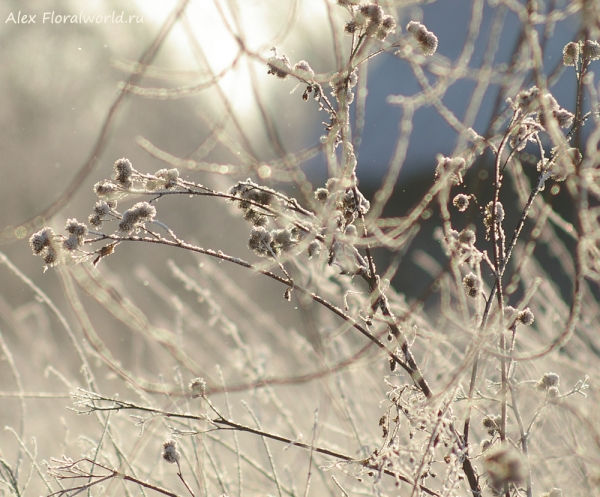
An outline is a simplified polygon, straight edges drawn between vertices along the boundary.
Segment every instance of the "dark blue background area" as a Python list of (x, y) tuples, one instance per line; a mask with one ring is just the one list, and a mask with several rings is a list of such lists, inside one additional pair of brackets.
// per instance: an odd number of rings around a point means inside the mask
[[(401, 108), (386, 102), (389, 95), (413, 95), (422, 91), (408, 64), (391, 53), (384, 53), (374, 59), (370, 64), (369, 68), (365, 123), (360, 147), (357, 151), (359, 162), (359, 174), (363, 181), (377, 182), (386, 172), (398, 139)], [(416, 175), (429, 174), (436, 168), (436, 154), (451, 155), (456, 144), (457, 134), (431, 105), (418, 109), (415, 113), (406, 160), (400, 177), (402, 181), (408, 181)], [(438, 2), (423, 7), (424, 15), (422, 23), (439, 38), (438, 54), (448, 58), (452, 64), (461, 54), (470, 22), (472, 2), (468, 1)], [(575, 38), (577, 19), (572, 17), (556, 24), (554, 33), (545, 44), (545, 71), (547, 75), (557, 70), (560, 76), (551, 89), (559, 104), (574, 112), (576, 81), (574, 68), (562, 68), (562, 52), (564, 45)], [(503, 63), (509, 66), (512, 61), (514, 49), (519, 39), (521, 26), (514, 13), (507, 10), (493, 65)], [(443, 95), (442, 102), (459, 120), (463, 119), (477, 82), (466, 78), (454, 82)], [(472, 127), (480, 134), (485, 134), (495, 113), (507, 108), (505, 95), (498, 103), (500, 85), (494, 84), (488, 86)], [(491, 26), (497, 11), (485, 4), (481, 26), (469, 67), (475, 69), (481, 68), (488, 45)], [(437, 77), (427, 73), (431, 85), (435, 84)], [(524, 89), (528, 88), (534, 84), (532, 80), (525, 82)]]

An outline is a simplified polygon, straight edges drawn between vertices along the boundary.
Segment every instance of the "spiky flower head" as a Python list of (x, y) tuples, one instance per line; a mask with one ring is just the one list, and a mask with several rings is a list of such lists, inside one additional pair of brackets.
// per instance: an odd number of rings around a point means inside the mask
[(453, 201), (453, 205), (461, 212), (462, 212), (466, 211), (469, 205), (470, 198), (468, 195), (462, 194), (458, 194), (454, 197)]
[(471, 272), (464, 277), (462, 282), (465, 289), (469, 297), (473, 298), (477, 297), (480, 291), (481, 287), (481, 281), (475, 274)]
[(267, 60), (268, 71), (267, 74), (272, 74), (281, 79), (286, 79), (291, 72), (292, 72), (292, 68), (289, 60), (286, 55), (279, 56), (275, 55)]
[(156, 208), (148, 202), (140, 202), (135, 204), (129, 209), (123, 212), (122, 218), (119, 224), (119, 231), (129, 234), (139, 231), (144, 224), (153, 221), (156, 215)]
[(310, 66), (304, 59), (294, 65), (294, 71), (297, 76), (306, 81), (311, 81), (314, 79), (315, 73), (313, 69)]
[(169, 439), (163, 443), (163, 447), (162, 456), (164, 460), (170, 464), (178, 464), (181, 456), (177, 446), (177, 442), (173, 439)]
[(34, 255), (40, 255), (44, 249), (50, 247), (56, 235), (51, 227), (45, 227), (32, 235), (29, 240), (30, 247), (32, 248)]
[(520, 91), (516, 96), (515, 100), (514, 105), (517, 109), (526, 114), (534, 110), (539, 107), (539, 103), (538, 99), (540, 92), (539, 88), (536, 86), (534, 86), (529, 89)]
[(535, 389), (542, 391), (548, 391), (552, 387), (558, 388), (560, 385), (560, 377), (557, 373), (550, 372), (546, 373), (539, 379), (535, 385)]
[(489, 450), (485, 455), (484, 461), (484, 465), (492, 484), (494, 488), (499, 488), (508, 483), (520, 483), (525, 478), (526, 470), (526, 466), (520, 453), (510, 445), (503, 445)]
[(529, 326), (533, 324), (534, 320), (534, 315), (532, 311), (531, 311), (529, 307), (527, 307), (518, 313), (517, 317), (517, 321), (527, 326)]
[(476, 236), (474, 231), (470, 229), (466, 229), (461, 232), (460, 233), (458, 237), (458, 241), (463, 244), (473, 247), (476, 241)]
[(63, 247), (67, 252), (72, 252), (80, 248), (83, 244), (83, 238), (88, 234), (88, 229), (86, 225), (82, 223), (80, 223), (75, 219), (67, 219), (65, 230), (71, 235), (63, 241)]
[(501, 224), (505, 216), (505, 212), (503, 206), (501, 202), (496, 202), (496, 209), (495, 216), (492, 215), (493, 209), (493, 201), (491, 201), (485, 206), (484, 219), (484, 225), (488, 228), (492, 227), (494, 220), (496, 224)]
[(170, 169), (161, 169), (155, 173), (155, 175), (164, 188), (169, 189), (173, 188), (177, 186), (179, 175), (179, 171), (175, 167)]
[(29, 240), (30, 245), (34, 254), (42, 257), (45, 263), (44, 273), (49, 268), (57, 265), (60, 261), (60, 257), (62, 249), (60, 242), (61, 237), (58, 237), (50, 227), (46, 227), (31, 236)]
[(395, 31), (396, 27), (396, 22), (391, 15), (387, 15), (383, 17), (383, 18), (375, 35), (375, 37), (381, 41), (384, 41), (386, 37), (390, 34)]
[(492, 415), (488, 415), (483, 418), (482, 423), (483, 426), (486, 430), (488, 434), (492, 436), (500, 430), (501, 416), (497, 415), (498, 416)]
[(436, 52), (438, 45), (438, 38), (432, 32), (428, 31), (424, 25), (415, 21), (410, 21), (405, 29), (414, 37), (423, 55), (428, 56), (432, 55)]
[(116, 161), (114, 165), (115, 175), (115, 181), (125, 188), (129, 188), (132, 186), (132, 182), (131, 177), (133, 173), (133, 168), (131, 163), (127, 158), (123, 158)]
[(448, 176), (451, 182), (455, 184), (461, 184), (463, 180), (463, 174), (466, 168), (466, 164), (465, 159), (461, 157), (449, 158), (439, 154), (437, 156), (438, 163), (435, 172), (435, 181), (437, 181), (441, 178)]
[(268, 257), (272, 255), (271, 246), (273, 239), (271, 233), (261, 226), (254, 228), (251, 232), (250, 238), (248, 242), (248, 247), (252, 250), (258, 255), (262, 257)]
[(194, 378), (189, 384), (189, 389), (192, 393), (192, 397), (195, 398), (200, 397), (204, 397), (206, 390), (206, 381), (202, 378)]
[(98, 182), (94, 185), (94, 191), (97, 196), (101, 199), (108, 201), (120, 198), (123, 194), (122, 189), (119, 185), (107, 180), (102, 181)]
[(575, 42), (571, 42), (564, 46), (563, 53), (563, 64), (566, 66), (575, 66), (577, 62), (580, 52), (580, 47), (579, 43)]
[(587, 40), (583, 43), (582, 52), (583, 58), (589, 61), (594, 61), (600, 59), (600, 45), (597, 41)]

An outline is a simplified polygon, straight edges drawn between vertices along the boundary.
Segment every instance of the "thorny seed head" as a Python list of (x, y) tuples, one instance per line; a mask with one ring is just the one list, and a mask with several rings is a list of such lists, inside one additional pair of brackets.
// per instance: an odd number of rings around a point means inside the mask
[(46, 265), (45, 270), (51, 267), (56, 266), (59, 262), (59, 254), (57, 250), (52, 246), (48, 247), (43, 255), (43, 259)]
[(260, 213), (256, 210), (252, 208), (248, 208), (244, 213), (243, 219), (250, 222), (255, 226), (266, 226), (269, 220), (266, 216)]
[(574, 118), (574, 114), (567, 110), (562, 108), (556, 110), (552, 111), (554, 116), (557, 120), (560, 127), (564, 128), (568, 128), (572, 125)]
[(94, 214), (103, 217), (103, 216), (107, 216), (111, 211), (111, 209), (115, 207), (115, 203), (113, 202), (107, 202), (103, 200), (97, 201), (94, 207)]
[(580, 52), (580, 44), (576, 42), (571, 42), (564, 46), (563, 53), (563, 64), (566, 66), (575, 66), (577, 62)]
[(346, 72), (340, 72), (333, 75), (329, 82), (332, 94), (339, 102), (341, 96), (345, 96), (348, 104), (353, 103), (354, 95), (351, 90), (357, 83), (358, 79), (356, 69), (349, 74)]
[(494, 487), (498, 488), (508, 483), (519, 483), (525, 478), (525, 466), (521, 454), (511, 446), (507, 445), (503, 445), (488, 451), (485, 456), (484, 461), (484, 465)]
[(68, 252), (73, 252), (77, 250), (81, 247), (81, 243), (77, 236), (72, 235), (63, 240), (62, 247)]
[(533, 324), (534, 320), (534, 315), (532, 311), (531, 311), (529, 307), (528, 307), (519, 312), (517, 316), (517, 321), (527, 326), (529, 326)]
[[(539, 104), (538, 100), (539, 92), (539, 88), (536, 86), (534, 86), (528, 90), (523, 90), (518, 93), (515, 99), (514, 106), (519, 110), (525, 114), (529, 113), (536, 108)], [(510, 100), (509, 103), (513, 103)]]
[(162, 456), (165, 461), (171, 464), (174, 464), (179, 462), (181, 455), (178, 449), (176, 440), (169, 439), (163, 443), (163, 447)]
[(482, 423), (483, 427), (487, 430), (487, 433), (491, 436), (495, 435), (500, 429), (500, 425), (501, 417), (500, 415), (494, 416), (496, 415), (488, 415), (483, 418)]
[(476, 236), (474, 231), (470, 229), (465, 229), (460, 233), (458, 237), (458, 241), (463, 244), (470, 246), (474, 246), (474, 245), (476, 241)]
[(304, 59), (294, 65), (294, 71), (296, 75), (300, 78), (305, 81), (312, 81), (315, 75), (314, 71), (310, 66)]
[(131, 163), (127, 158), (123, 158), (116, 161), (114, 165), (115, 175), (115, 181), (121, 185), (125, 188), (129, 188), (132, 186), (132, 182), (131, 177), (133, 173), (133, 168)]
[(544, 158), (537, 162), (537, 170), (540, 172), (552, 172), (551, 178), (555, 181), (559, 182), (563, 181), (571, 174), (575, 171), (575, 167), (581, 162), (582, 158), (581, 152), (576, 148), (568, 148), (565, 153), (559, 150), (555, 147), (552, 151), (553, 159)]
[(292, 70), (289, 60), (286, 55), (279, 56), (275, 55), (267, 60), (268, 71), (267, 74), (272, 74), (281, 79), (286, 79)]
[(475, 274), (471, 272), (464, 277), (462, 282), (465, 289), (469, 297), (474, 298), (478, 296), (480, 291), (481, 285), (481, 281)]
[(250, 238), (248, 243), (248, 247), (252, 250), (258, 255), (262, 257), (268, 257), (272, 255), (270, 250), (270, 246), (273, 239), (271, 233), (263, 227), (255, 227), (251, 232)]
[(508, 323), (510, 329), (516, 328), (515, 323), (516, 325), (516, 318), (515, 316), (516, 310), (513, 306), (507, 305), (505, 306), (504, 307), (504, 318)]
[(329, 191), (325, 188), (318, 188), (315, 192), (315, 198), (319, 201), (323, 203), (326, 202), (327, 199), (329, 195)]
[(54, 232), (52, 228), (46, 227), (31, 236), (29, 242), (34, 255), (40, 255), (43, 259), (45, 263), (44, 273), (49, 268), (57, 265), (60, 261), (61, 246), (56, 242), (61, 239)]
[(468, 195), (462, 194), (458, 194), (454, 197), (453, 201), (453, 205), (460, 211), (458, 212), (462, 212), (466, 211), (469, 205), (470, 198)]
[(575, 172), (577, 166), (582, 161), (582, 155), (578, 148), (569, 148), (564, 152), (555, 148), (551, 152), (555, 156), (555, 160), (551, 164), (551, 169), (554, 174), (550, 177), (557, 182), (563, 181), (571, 174)]
[(539, 126), (529, 118), (519, 125), (519, 126), (511, 137), (510, 142), (510, 146), (517, 151), (523, 150), (527, 144), (528, 141), (534, 141), (538, 135)]
[(113, 182), (106, 180), (98, 182), (94, 185), (94, 191), (97, 196), (101, 199), (108, 201), (117, 199), (123, 195), (121, 188)]
[(231, 187), (228, 193), (233, 196), (241, 198), (242, 200), (232, 199), (233, 202), (237, 201), (240, 208), (245, 210), (253, 206), (250, 202), (252, 202), (266, 206), (268, 206), (272, 204), (274, 197), (274, 191), (264, 187), (261, 187), (250, 179), (239, 182), (235, 185)]
[(387, 36), (391, 33), (395, 31), (396, 27), (396, 23), (394, 19), (391, 15), (387, 15), (383, 17), (383, 18), (374, 36), (381, 41), (384, 41)]
[(148, 202), (138, 202), (129, 209), (123, 212), (121, 221), (118, 226), (119, 230), (124, 233), (130, 234), (139, 230), (145, 223), (150, 222), (156, 217), (156, 208)]
[(206, 392), (206, 381), (202, 378), (194, 378), (188, 385), (189, 389), (192, 393), (192, 398), (204, 397)]
[[(557, 121), (560, 127), (566, 128), (571, 126), (575, 115), (565, 109), (561, 108), (554, 96), (547, 92), (544, 96), (545, 101), (552, 112), (551, 114)], [(541, 107), (537, 115), (537, 120), (545, 129), (547, 126), (545, 113)]]
[(374, 22), (380, 22), (384, 14), (383, 9), (379, 6), (375, 4), (370, 3), (362, 5), (359, 9), (359, 12), (369, 19)]
[(32, 235), (29, 240), (30, 245), (35, 256), (36, 255), (40, 255), (45, 248), (50, 247), (56, 235), (51, 227), (45, 227)]
[(517, 93), (516, 103), (523, 112), (526, 113), (530, 106), (535, 103), (538, 98), (540, 93), (540, 89), (536, 86), (532, 86), (529, 90), (523, 90)]
[(167, 189), (173, 188), (177, 186), (179, 175), (179, 171), (175, 167), (171, 169), (161, 169), (156, 172), (155, 175), (159, 180), (159, 184), (156, 186), (162, 186)]
[(544, 374), (538, 381), (535, 385), (535, 389), (542, 391), (548, 391), (552, 387), (558, 388), (560, 385), (560, 378), (557, 373), (549, 372)]
[(437, 181), (441, 178), (448, 176), (453, 184), (461, 184), (463, 180), (463, 174), (466, 168), (466, 163), (464, 159), (460, 157), (452, 158), (445, 157), (440, 154), (437, 157), (438, 164), (435, 171), (435, 181)]
[(347, 34), (351, 35), (355, 33), (360, 29), (360, 25), (354, 20), (350, 20), (345, 24), (344, 28), (344, 32)]
[(438, 43), (438, 39), (432, 32), (428, 31), (424, 25), (418, 22), (412, 21), (408, 23), (406, 29), (412, 35), (417, 42), (420, 49), (424, 56), (428, 56), (433, 55), (437, 49)]
[(487, 228), (491, 227), (494, 221), (497, 224), (501, 224), (505, 216), (505, 212), (502, 203), (498, 201), (496, 204), (496, 214), (494, 220), (492, 214), (493, 206), (493, 201), (491, 201), (485, 206), (484, 219), (484, 224)]
[(272, 230), (273, 244), (278, 247), (285, 251), (290, 249), (296, 243), (293, 239), (291, 230), (283, 228), (285, 229)]
[(88, 222), (95, 228), (99, 229), (103, 226), (103, 221), (101, 217), (95, 214), (91, 214), (88, 218)]
[(600, 59), (600, 45), (597, 41), (587, 40), (583, 43), (582, 52), (583, 58), (589, 61), (594, 61)]
[(82, 238), (87, 235), (88, 231), (87, 227), (84, 223), (80, 223), (75, 219), (67, 219), (65, 230), (70, 234)]

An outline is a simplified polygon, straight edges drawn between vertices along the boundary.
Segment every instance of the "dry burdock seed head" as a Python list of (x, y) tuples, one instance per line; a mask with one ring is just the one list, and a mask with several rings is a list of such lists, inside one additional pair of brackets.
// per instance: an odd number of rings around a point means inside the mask
[(596, 41), (586, 40), (583, 45), (582, 49), (582, 53), (583, 57), (589, 61), (594, 61), (600, 59), (600, 44)]
[(312, 81), (315, 75), (314, 70), (310, 67), (309, 63), (304, 60), (302, 60), (294, 65), (294, 71), (297, 76), (302, 79), (306, 81)]
[(501, 417), (493, 415), (487, 415), (482, 421), (482, 425), (486, 430), (489, 435), (493, 436), (499, 431), (500, 427)]
[(204, 379), (200, 378), (194, 378), (189, 384), (189, 389), (192, 393), (192, 397), (195, 398), (200, 397), (204, 397), (206, 390), (206, 383)]
[(463, 278), (463, 285), (465, 289), (468, 296), (474, 299), (479, 294), (481, 287), (481, 281), (475, 274), (471, 272)]
[(522, 455), (510, 445), (502, 445), (488, 451), (485, 456), (484, 465), (492, 486), (497, 489), (508, 483), (520, 484), (524, 479), (526, 470)]
[(418, 22), (412, 21), (407, 24), (407, 31), (412, 34), (423, 54), (427, 56), (434, 54), (437, 49), (438, 41), (437, 37), (431, 32), (427, 30), (425, 26)]
[(558, 374), (551, 372), (545, 373), (535, 385), (535, 389), (542, 391), (549, 391), (552, 387), (557, 389), (560, 385), (560, 378)]
[(139, 231), (144, 224), (153, 220), (156, 215), (156, 208), (148, 202), (138, 202), (129, 209), (123, 212), (122, 219), (118, 226), (120, 232), (130, 234)]
[(525, 308), (524, 310), (520, 312), (517, 316), (517, 320), (521, 323), (527, 326), (531, 326), (533, 324), (534, 320), (534, 315), (530, 308)]
[(577, 62), (580, 52), (580, 48), (579, 43), (574, 42), (570, 42), (564, 47), (563, 52), (563, 62), (565, 66), (575, 66)]
[(496, 202), (496, 215), (494, 216), (492, 215), (493, 209), (493, 201), (491, 201), (485, 206), (484, 219), (484, 224), (487, 228), (491, 228), (493, 223), (500, 224), (504, 221), (505, 214), (504, 208), (501, 202)]
[(466, 211), (469, 205), (470, 196), (463, 194), (458, 194), (454, 197), (453, 201), (453, 205), (461, 212), (462, 212)]
[(116, 161), (114, 165), (115, 175), (115, 181), (121, 185), (126, 188), (130, 188), (132, 186), (132, 182), (131, 177), (133, 173), (133, 168), (131, 163), (127, 158), (123, 158)]
[(272, 74), (281, 79), (286, 79), (291, 72), (293, 72), (291, 67), (290, 62), (286, 55), (281, 56), (279, 57), (275, 54), (273, 57), (269, 58), (267, 62), (268, 70), (267, 74)]
[(449, 158), (439, 154), (436, 156), (438, 163), (435, 172), (435, 182), (443, 178), (448, 177), (453, 184), (461, 184), (463, 181), (463, 175), (466, 169), (466, 161), (461, 157)]
[(163, 449), (162, 456), (165, 461), (171, 464), (174, 464), (179, 462), (181, 455), (178, 449), (176, 440), (170, 439), (163, 443)]

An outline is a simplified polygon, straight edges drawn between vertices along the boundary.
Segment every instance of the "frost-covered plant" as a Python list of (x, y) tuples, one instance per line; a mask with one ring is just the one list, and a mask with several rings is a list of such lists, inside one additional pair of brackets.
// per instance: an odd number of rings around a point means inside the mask
[[(195, 361), (181, 324), (191, 313), (177, 296), (178, 332), (159, 330), (103, 287), (99, 297), (118, 319), (127, 314), (136, 327), (167, 350), (177, 369), (178, 384), (169, 389), (162, 383), (150, 385), (133, 377), (98, 343), (78, 305), (73, 306), (91, 344), (113, 372), (139, 392), (141, 400), (131, 401), (83, 388), (75, 394), (76, 411), (83, 414), (128, 410), (143, 429), (159, 418), (167, 421), (168, 439), (162, 438), (162, 459), (175, 467), (186, 492), (210, 495), (209, 483), (219, 485), (223, 495), (243, 492), (242, 468), (247, 464), (266, 480), (258, 485), (269, 493), (297, 495), (298, 479), (269, 447), (274, 441), (309, 455), (304, 494), (308, 495), (313, 469), (321, 479), (319, 493), (390, 495), (533, 495), (537, 476), (547, 473), (542, 452), (533, 453), (531, 438), (549, 445), (547, 433), (537, 433), (535, 424), (552, 409), (567, 405), (568, 397), (585, 392), (588, 378), (560, 382), (558, 373), (534, 371), (538, 360), (564, 349), (575, 334), (585, 298), (592, 298), (585, 281), (600, 281), (598, 155), (593, 139), (584, 147), (579, 138), (587, 121), (598, 123), (598, 103), (589, 66), (600, 57), (597, 41), (585, 39), (568, 43), (563, 50), (563, 65), (574, 68), (577, 84), (577, 106), (571, 110), (560, 106), (539, 66), (530, 76), (534, 82), (502, 83), (502, 106), (489, 129), (475, 132), (468, 117), (462, 121), (445, 107), (439, 88), (472, 71), (462, 59), (455, 68), (438, 53), (444, 45), (421, 21), (409, 21), (404, 35), (385, 5), (337, 0), (347, 14), (343, 30), (349, 39), (344, 63), (321, 75), (304, 59), (296, 63), (276, 51), (264, 61), (268, 75), (303, 86), (302, 99), (327, 116), (319, 146), (330, 176), (316, 188), (288, 155), (279, 162), (283, 178), (299, 187), (296, 199), (285, 185), (266, 181), (275, 164), (243, 163), (259, 177), (231, 180), (225, 189), (190, 180), (177, 166), (149, 173), (125, 158), (115, 161), (113, 176), (94, 185), (95, 201), (86, 224), (69, 218), (64, 236), (46, 227), (31, 236), (30, 247), (50, 267), (91, 261), (94, 266), (127, 244), (142, 242), (162, 245), (231, 264), (280, 284), (285, 305), (299, 304), (305, 329), (304, 333), (278, 326), (221, 272), (212, 273), (218, 284), (236, 289), (226, 305), (198, 283), (202, 269), (182, 270), (171, 263), (172, 272), (208, 309), (193, 325), (221, 330), (217, 337), (193, 336), (198, 340), (234, 343), (235, 351), (223, 356), (246, 383), (204, 378), (204, 366)], [(419, 94), (391, 96), (387, 101), (402, 108), (406, 133), (415, 110), (432, 104), (459, 133), (461, 146), (448, 156), (438, 154), (430, 172), (430, 189), (403, 217), (384, 216), (406, 149), (401, 138), (384, 183), (374, 195), (357, 180), (363, 165), (355, 133), (366, 98), (358, 89), (368, 61), (384, 53), (406, 63), (423, 89)], [(165, 222), (168, 198), (225, 200), (248, 225), (243, 235), (248, 252), (239, 257), (182, 237)], [(395, 292), (392, 280), (419, 229), (429, 230), (428, 219), (440, 221), (433, 235), (442, 247), (436, 261), (424, 251), (413, 251), (413, 260), (432, 276), (427, 295), (406, 297)], [(56, 493), (71, 495), (111, 478), (147, 485), (141, 479), (87, 455), (76, 461), (62, 458), (49, 467), (55, 479), (86, 482)], [(559, 294), (551, 285), (545, 286), (532, 254), (543, 241), (568, 268), (572, 293), (569, 305), (553, 310), (547, 300)], [(334, 421), (321, 421), (319, 408), (310, 419), (291, 389), (275, 396), (274, 386), (307, 384), (317, 379), (324, 383), (306, 397), (327, 392), (327, 408), (336, 412)], [(544, 195), (545, 187), (555, 196), (562, 182), (577, 210), (573, 222), (563, 219)], [(515, 5), (529, 30), (522, 43), (532, 53), (542, 49), (533, 26), (542, 18), (529, 1), (527, 8)], [(308, 357), (318, 366), (309, 373), (277, 378), (270, 373), (271, 362), (306, 364)], [(218, 394), (251, 391), (256, 405), (244, 404), (245, 418)], [(249, 456), (240, 434), (258, 436), (264, 443), (264, 461)], [(542, 481), (553, 496), (561, 493), (549, 476)], [(166, 394), (168, 408), (145, 394)], [(225, 467), (237, 467), (237, 484), (232, 484)], [(379, 262), (375, 250), (391, 255), (393, 263)], [(248, 345), (250, 330), (261, 336), (257, 346)], [(241, 302), (249, 311), (240, 319), (235, 308)], [(145, 487), (171, 496), (170, 491), (156, 485)], [(572, 260), (561, 237), (570, 237)], [(351, 450), (340, 449), (349, 431)], [(504, 77), (498, 67), (493, 78)], [(513, 182), (517, 196), (507, 189)], [(582, 105), (586, 94), (592, 104)]]

